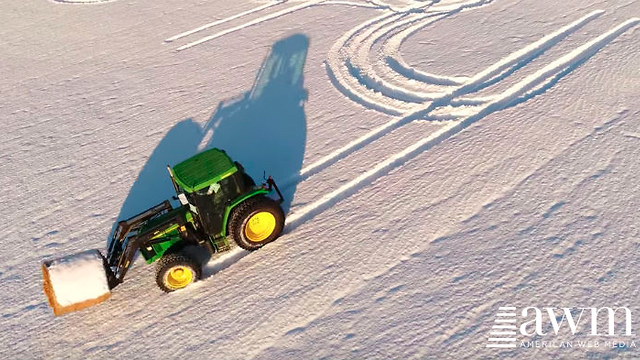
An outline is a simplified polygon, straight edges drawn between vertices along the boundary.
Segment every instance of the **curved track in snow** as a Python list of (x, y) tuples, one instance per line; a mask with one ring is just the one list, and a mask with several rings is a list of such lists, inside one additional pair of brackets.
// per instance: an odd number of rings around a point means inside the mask
[[(512, 53), (456, 86), (445, 86), (442, 92), (421, 103), (413, 103), (403, 102), (396, 97), (384, 97), (382, 91), (370, 91), (360, 80), (361, 76), (351, 76), (347, 66), (348, 59), (340, 63), (342, 46), (359, 31), (383, 19), (386, 15), (374, 19), (358, 27), (338, 40), (332, 49), (326, 66), (329, 75), (335, 86), (349, 98), (368, 108), (384, 112), (391, 111), (396, 115), (401, 115), (359, 137), (304, 168), (286, 183), (303, 180), (315, 174), (348, 155), (396, 129), (416, 119), (447, 120), (445, 127), (451, 126), (452, 121), (460, 122), (471, 116), (477, 116), (487, 108), (496, 109), (492, 104), (504, 102), (506, 92), (488, 97), (467, 97), (474, 93), (508, 76), (516, 68), (520, 68), (563, 39), (603, 13), (601, 10), (596, 10), (577, 20)], [(636, 18), (623, 23), (622, 32), (616, 30), (614, 38), (638, 22)], [(538, 82), (551, 79), (551, 74), (541, 74), (539, 79), (530, 81)], [(358, 54), (361, 60), (365, 59), (364, 50)], [(368, 78), (374, 78), (376, 74), (368, 74)], [(509, 90), (517, 91), (517, 84)], [(613, 39), (598, 44), (603, 46)], [(405, 108), (394, 108), (394, 103)], [(561, 69), (556, 69), (556, 73), (562, 73)], [(458, 77), (452, 81), (462, 81)], [(364, 68), (371, 69), (370, 65)]]
[[(527, 100), (543, 92), (555, 84), (560, 79), (623, 33), (640, 23), (640, 18), (631, 18), (552, 62), (500, 93), (456, 115), (460, 120), (447, 121), (442, 128), (399, 152), (378, 163), (375, 167), (314, 202), (297, 211), (287, 219), (287, 228), (292, 229), (306, 219), (321, 211), (408, 160), (412, 157), (454, 135), (478, 120), (494, 112)], [(455, 113), (455, 98), (469, 94), (479, 90), (489, 81), (504, 74), (511, 67), (529, 61), (579, 28), (602, 14), (603, 10), (596, 10), (583, 17), (504, 58), (480, 72), (458, 87), (446, 92), (427, 103), (413, 108), (401, 117), (397, 118), (357, 139), (301, 170), (299, 177), (306, 178), (335, 162), (346, 155), (385, 135), (392, 130), (412, 121), (429, 117), (440, 111)]]
[[(427, 73), (411, 69), (397, 54), (403, 41), (413, 33), (440, 20), (464, 10), (478, 7), (488, 4), (492, 0), (472, 0), (447, 5), (430, 2), (407, 7), (396, 12), (385, 14), (359, 25), (341, 37), (334, 45), (330, 51), (326, 65), (329, 76), (337, 88), (351, 99), (369, 108), (384, 112), (390, 115), (399, 116), (411, 111), (423, 102), (435, 100), (442, 96), (454, 85), (460, 85), (467, 78), (450, 77)], [(373, 46), (378, 43), (383, 43), (382, 52), (375, 61), (371, 61)], [(481, 104), (485, 99), (465, 99), (470, 102)], [(405, 67), (399, 72), (395, 71), (386, 63), (398, 64), (395, 70)], [(381, 74), (376, 70), (375, 65), (382, 69)]]

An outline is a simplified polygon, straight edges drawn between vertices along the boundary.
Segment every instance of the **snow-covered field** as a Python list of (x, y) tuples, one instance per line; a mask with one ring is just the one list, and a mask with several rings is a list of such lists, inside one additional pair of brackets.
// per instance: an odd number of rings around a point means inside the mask
[[(587, 359), (640, 358), (640, 160), (640, 0), (439, 0), (307, 0), (271, 1), (25, 0), (0, 3), (0, 92), (2, 220), (0, 358), (159, 358), (282, 359), (289, 358), (498, 359)], [(42, 291), (41, 260), (104, 246), (113, 223), (173, 195), (165, 167), (211, 146), (224, 148), (258, 180), (265, 171), (285, 187), (287, 218), (286, 232), (278, 241), (250, 254), (236, 249), (207, 264), (202, 281), (185, 290), (165, 295), (154, 283), (153, 268), (140, 259), (104, 304), (55, 318)], [(622, 313), (615, 317), (615, 336), (607, 336), (606, 318), (601, 317), (597, 335), (591, 335), (588, 309), (572, 335), (560, 308), (627, 307), (632, 315), (633, 335), (626, 335)], [(554, 308), (562, 326), (556, 336), (544, 309), (543, 335), (528, 336), (497, 315), (515, 309), (517, 326), (534, 318), (521, 314), (526, 307)], [(506, 324), (505, 339), (493, 333), (497, 324)]]

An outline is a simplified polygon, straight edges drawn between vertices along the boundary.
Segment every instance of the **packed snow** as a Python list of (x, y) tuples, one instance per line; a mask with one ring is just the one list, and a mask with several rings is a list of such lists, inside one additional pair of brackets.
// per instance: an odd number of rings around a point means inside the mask
[[(357, 359), (588, 359), (640, 358), (640, 280), (638, 276), (640, 244), (640, 0), (546, 0), (248, 0), (244, 1), (26, 0), (0, 3), (1, 83), (0, 187), (4, 190), (0, 215), (5, 221), (0, 258), (1, 297), (0, 354), (2, 358), (82, 358)], [(287, 216), (285, 231), (277, 241), (251, 254), (237, 248), (213, 258), (203, 269), (203, 279), (184, 290), (166, 294), (155, 285), (154, 268), (138, 258), (124, 280), (102, 304), (55, 318), (42, 291), (41, 262), (89, 249), (103, 249), (114, 223), (149, 208), (174, 194), (165, 168), (209, 147), (223, 148), (257, 180), (271, 174), (284, 191)], [(557, 336), (545, 317), (545, 335), (523, 335), (510, 319), (511, 311), (522, 326), (521, 311), (526, 308), (628, 308), (632, 314), (633, 336), (625, 336), (623, 317), (616, 316), (616, 336), (590, 335), (587, 314), (574, 334), (564, 324)]]

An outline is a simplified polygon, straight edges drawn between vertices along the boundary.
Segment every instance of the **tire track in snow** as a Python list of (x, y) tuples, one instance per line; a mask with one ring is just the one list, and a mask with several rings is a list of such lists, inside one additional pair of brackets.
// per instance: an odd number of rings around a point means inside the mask
[(311, 0), (292, 7), (266, 15), (240, 25), (224, 30), (218, 32), (212, 35), (207, 36), (177, 48), (177, 51), (181, 51), (220, 37), (243, 29), (260, 23), (286, 15), (318, 4), (327, 0)]
[[(263, 16), (240, 25), (226, 29), (179, 47), (175, 50), (181, 51), (223, 36), (263, 22), (287, 15), (303, 9), (319, 5), (341, 5), (362, 7), (378, 9), (391, 9), (389, 5), (366, 4), (348, 1), (314, 0), (309, 1)], [(288, 2), (285, 0), (280, 2), (259, 7), (233, 16), (229, 18), (213, 22), (200, 27), (177, 35), (166, 40), (166, 42), (170, 42), (220, 24), (227, 22), (272, 6)]]
[[(338, 202), (346, 198), (405, 162), (456, 134), (477, 121), (492, 113), (513, 105), (521, 96), (525, 96), (530, 92), (541, 86), (556, 74), (576, 64), (584, 61), (595, 54), (603, 47), (640, 22), (640, 18), (632, 18), (556, 60), (507, 89), (494, 100), (483, 106), (477, 113), (459, 121), (453, 121), (437, 131), (381, 162), (373, 168), (314, 202), (301, 208), (288, 217), (285, 228), (285, 232), (291, 231), (306, 221)], [(417, 119), (435, 109), (433, 103), (424, 109), (420, 109), (397, 120), (404, 123)], [(499, 70), (500, 66), (492, 66), (474, 77), (474, 81), (462, 88), (472, 89), (474, 84), (480, 83), (490, 74)], [(579, 21), (600, 15), (603, 11), (595, 11)], [(517, 56), (511, 56), (506, 59), (514, 60), (525, 54), (517, 52)]]
[(354, 7), (358, 7), (378, 9), (387, 9), (395, 11), (391, 6), (384, 3), (376, 3), (372, 1), (367, 1), (367, 3), (361, 3), (353, 1), (333, 0), (328, 0), (320, 5), (341, 5)]
[(379, 101), (372, 100), (358, 91), (352, 86), (349, 83), (350, 74), (346, 71), (337, 71), (341, 66), (340, 53), (345, 44), (351, 40), (359, 31), (376, 23), (384, 20), (396, 14), (384, 14), (361, 24), (343, 35), (332, 47), (329, 52), (328, 58), (325, 62), (325, 66), (329, 78), (337, 89), (351, 100), (360, 104), (367, 108), (373, 109), (387, 114), (396, 116), (401, 115), (409, 109), (399, 107), (386, 104)]
[[(302, 207), (287, 217), (283, 234), (291, 232), (304, 223), (339, 202), (347, 198), (411, 159), (458, 133), (489, 114), (514, 105), (542, 92), (549, 88), (563, 76), (567, 74), (577, 66), (595, 54), (602, 48), (640, 22), (640, 18), (633, 18), (626, 21), (561, 57), (507, 89), (486, 105), (482, 106), (478, 112), (462, 120), (450, 122), (437, 131), (384, 160), (371, 169), (308, 205)], [(224, 256), (207, 264), (207, 271), (209, 275), (228, 267), (250, 253), (237, 247)], [(371, 132), (380, 134), (381, 130), (389, 128), (391, 124), (406, 123), (422, 117), (435, 109), (432, 105), (419, 109), (401, 118), (394, 120)], [(495, 66), (491, 66), (474, 78), (480, 83), (490, 72), (497, 71)], [(579, 21), (588, 17), (600, 15), (602, 11), (595, 11)], [(344, 148), (357, 145), (359, 149), (366, 144), (349, 144)], [(326, 165), (322, 158), (316, 166)], [(311, 167), (307, 167), (300, 172), (309, 171)]]
[[(400, 28), (418, 21), (425, 26), (466, 9), (483, 6), (494, 0), (472, 0), (441, 7), (430, 7), (434, 3), (422, 4), (418, 6), (404, 8), (397, 19), (406, 18), (393, 24), (392, 14), (386, 14), (359, 25), (340, 38), (330, 50), (326, 66), (329, 78), (337, 88), (353, 101), (357, 102), (366, 107), (394, 116), (403, 115), (412, 110), (416, 105), (425, 101), (437, 99), (443, 93), (425, 93), (407, 88), (406, 83), (401, 86), (396, 86), (376, 75), (368, 60), (368, 56), (374, 43)], [(383, 27), (391, 22), (391, 26)], [(389, 76), (389, 71), (384, 73)]]
[(391, 84), (376, 74), (369, 59), (369, 54), (372, 48), (377, 41), (392, 31), (402, 26), (423, 20), (425, 24), (431, 24), (445, 17), (439, 16), (435, 17), (431, 14), (409, 14), (407, 19), (401, 21), (395, 22), (389, 26), (383, 27), (379, 27), (375, 32), (375, 37), (372, 33), (365, 41), (359, 42), (357, 50), (355, 50), (355, 56), (346, 58), (345, 63), (347, 68), (351, 74), (358, 74), (357, 79), (360, 84), (370, 89), (380, 92), (381, 95), (407, 103), (419, 103), (432, 100), (441, 95), (440, 93), (427, 93), (410, 90)]
[(201, 26), (197, 28), (187, 31), (166, 39), (165, 42), (171, 42), (198, 32), (236, 19), (274, 6), (282, 4), (287, 2), (289, 0), (279, 0), (276, 2), (268, 3), (226, 18), (221, 19)]
[[(355, 60), (351, 60), (348, 43), (354, 40), (361, 40), (355, 34), (373, 26), (377, 22), (384, 19), (384, 16), (358, 26), (335, 43), (330, 52), (327, 64), (327, 70), (330, 78), (339, 90), (348, 97), (364, 106), (393, 115), (405, 115), (407, 107), (401, 102), (421, 103), (425, 101), (439, 101), (452, 94), (448, 92), (442, 93), (435, 97), (431, 94), (422, 94), (407, 89), (403, 89), (389, 83), (376, 75), (368, 61), (369, 52), (375, 42), (397, 28), (416, 21), (425, 20), (407, 32), (400, 32), (405, 36), (409, 36), (419, 29), (445, 17), (469, 8), (486, 5), (489, 0), (478, 0), (459, 4), (447, 13), (441, 13), (434, 19), (424, 17), (402, 21), (380, 31), (375, 38), (369, 38), (371, 32), (365, 32), (362, 37), (370, 39), (354, 43), (361, 45), (351, 52), (355, 54)], [(591, 20), (600, 15), (603, 11), (596, 11), (563, 28), (516, 52), (489, 67), (484, 71), (469, 79), (453, 91), (453, 96), (473, 93), (488, 84), (477, 84), (478, 77), (485, 76), (487, 82), (492, 79), (497, 82), (503, 78), (497, 77), (502, 73), (504, 77), (512, 74), (506, 70), (510, 67), (517, 68), (521, 67)], [(369, 88), (387, 98), (380, 100), (372, 99)], [(395, 44), (391, 50), (395, 50), (395, 46), (400, 46), (401, 42), (396, 37)], [(393, 54), (386, 53), (385, 57), (388, 63)], [(343, 59), (339, 57), (344, 48), (347, 54)], [(484, 99), (469, 99), (474, 102), (482, 103)], [(453, 79), (449, 79), (449, 83), (454, 83)], [(355, 76), (358, 81), (352, 81)], [(386, 20), (383, 25), (390, 22)], [(438, 80), (447, 80), (443, 78)]]
[[(476, 90), (493, 77), (500, 74), (508, 68), (526, 59), (531, 58), (532, 53), (541, 53), (541, 49), (546, 49), (556, 44), (563, 38), (567, 36), (591, 20), (602, 14), (602, 10), (597, 10), (574, 22), (509, 55), (475, 75), (462, 85), (436, 99), (428, 105), (414, 106), (412, 111), (407, 114), (399, 111), (393, 114), (398, 115), (406, 114), (404, 116), (395, 118), (334, 151), (305, 167), (297, 174), (283, 182), (284, 186), (301, 181), (323, 170), (343, 158), (390, 132), (412, 121), (420, 118), (420, 114), (428, 118), (431, 112), (437, 108), (453, 104), (459, 101), (465, 104), (473, 104), (473, 100), (456, 99)], [(384, 15), (375, 19), (370, 20), (370, 24), (379, 21), (389, 15)], [(354, 36), (356, 32), (344, 34), (344, 38)], [(488, 98), (482, 102), (474, 103), (479, 105), (488, 100), (493, 100)], [(332, 71), (328, 69), (331, 78)]]
[[(351, 58), (357, 57), (360, 52), (365, 60), (360, 62), (366, 64), (369, 50), (363, 51), (359, 50), (374, 33), (379, 32), (378, 36), (371, 41), (371, 45), (378, 39), (396, 28), (412, 22), (435, 17), (442, 14), (427, 11), (435, 2), (430, 2), (425, 4), (419, 4), (400, 9), (395, 13), (387, 13), (360, 24), (349, 31), (339, 38), (329, 51), (328, 59), (325, 64), (329, 78), (336, 87), (345, 95), (353, 101), (375, 110), (391, 115), (398, 116), (409, 112), (415, 104), (401, 101), (407, 99), (416, 100), (416, 94), (391, 85), (381, 86), (379, 78), (371, 80), (367, 77), (367, 72), (361, 70), (357, 61), (353, 62)], [(433, 94), (422, 94), (423, 99), (433, 99)], [(395, 94), (400, 100), (393, 96), (385, 97), (385, 93), (390, 94)], [(392, 24), (380, 32), (378, 31), (388, 24)], [(392, 23), (403, 18), (407, 18), (399, 22)]]
[(406, 39), (423, 28), (431, 24), (427, 22), (423, 22), (409, 27), (398, 33), (391, 36), (383, 45), (383, 52), (385, 61), (390, 68), (406, 78), (437, 85), (450, 86), (461, 85), (470, 79), (467, 77), (461, 77), (445, 76), (424, 72), (411, 67), (402, 59), (400, 52), (400, 48)]
[[(379, 28), (374, 35), (369, 36), (364, 42), (358, 44), (358, 48), (354, 50), (355, 56), (346, 59), (347, 67), (354, 69), (350, 72), (359, 74), (358, 79), (360, 83), (366, 87), (371, 88), (390, 98), (406, 102), (421, 103), (434, 99), (442, 95), (442, 92), (436, 93), (424, 93), (419, 90), (415, 90), (409, 89), (405, 83), (403, 87), (394, 85), (377, 75), (369, 59), (369, 55), (375, 43), (398, 29), (419, 21), (420, 28), (430, 25), (438, 21), (468, 9), (481, 7), (492, 2), (492, 0), (475, 0), (461, 3), (445, 12), (438, 12), (432, 9), (425, 14), (410, 14), (408, 19), (396, 22), (385, 28)], [(387, 53), (385, 57), (399, 56), (398, 53), (390, 54)], [(385, 71), (385, 75), (390, 75), (388, 71)]]

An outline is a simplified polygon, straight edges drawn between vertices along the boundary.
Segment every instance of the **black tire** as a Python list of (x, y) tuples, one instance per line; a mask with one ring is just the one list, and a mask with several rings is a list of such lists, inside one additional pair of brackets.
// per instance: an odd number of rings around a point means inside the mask
[[(256, 250), (278, 238), (283, 230), (284, 224), (284, 213), (280, 205), (275, 201), (264, 196), (258, 196), (246, 200), (235, 207), (232, 212), (229, 223), (229, 234), (240, 247), (246, 250), (251, 251)], [(267, 212), (271, 214), (275, 221), (275, 225), (272, 230), (266, 238), (260, 240), (250, 239), (247, 233), (247, 227), (251, 218), (261, 212)]]
[[(194, 257), (181, 252), (163, 255), (156, 265), (156, 283), (164, 292), (171, 292), (183, 288), (196, 281), (199, 280), (202, 274), (202, 269), (199, 263)], [(174, 274), (180, 269), (184, 271), (190, 271), (191, 275), (184, 285), (179, 282), (175, 282)]]

